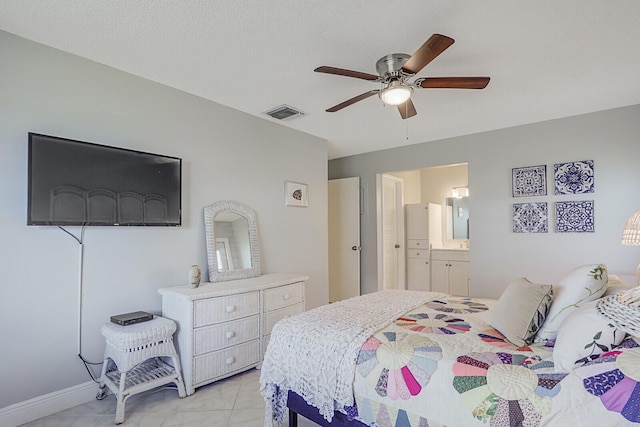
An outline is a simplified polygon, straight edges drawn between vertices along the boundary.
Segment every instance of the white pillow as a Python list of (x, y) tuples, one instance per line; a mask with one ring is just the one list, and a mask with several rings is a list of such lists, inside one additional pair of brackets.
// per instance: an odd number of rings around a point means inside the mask
[(602, 297), (604, 297), (617, 294), (618, 292), (627, 290), (632, 287), (620, 280), (618, 276), (612, 274), (608, 276), (608, 280), (607, 285), (605, 292)]
[(603, 353), (610, 351), (624, 340), (626, 333), (616, 328), (612, 322), (599, 314), (596, 307), (598, 300), (588, 303), (573, 311), (564, 321), (561, 326), (556, 339), (553, 352), (553, 358), (556, 372), (568, 372), (596, 358)]
[(585, 304), (601, 297), (605, 291), (608, 279), (607, 269), (604, 264), (592, 264), (578, 267), (571, 272), (556, 285), (554, 285), (554, 299), (551, 308), (543, 325), (535, 339), (536, 342), (543, 342), (555, 340), (563, 320), (576, 309)]
[(491, 312), (490, 324), (497, 330), (505, 336), (507, 340), (518, 347), (523, 347), (531, 343), (542, 325), (551, 305), (553, 294), (552, 285), (546, 284), (533, 284), (525, 278), (520, 278), (510, 284), (502, 294)]

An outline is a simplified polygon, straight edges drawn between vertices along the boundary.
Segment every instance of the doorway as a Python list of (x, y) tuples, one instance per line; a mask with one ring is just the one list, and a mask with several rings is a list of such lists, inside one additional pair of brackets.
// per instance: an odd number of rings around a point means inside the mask
[[(395, 262), (398, 268), (396, 285), (401, 283), (400, 289), (406, 288), (406, 277), (405, 272), (406, 260), (404, 210), (404, 205), (408, 204), (431, 203), (446, 205), (445, 199), (451, 196), (452, 189), (459, 187), (468, 187), (468, 165), (464, 163), (385, 173), (376, 175), (377, 219), (377, 250), (378, 290), (387, 289), (393, 286), (390, 272)], [(445, 221), (442, 231), (442, 248), (458, 248), (463, 241), (451, 234), (451, 226), (448, 230)], [(383, 230), (384, 220), (382, 215), (386, 212), (387, 222), (394, 218), (402, 219), (402, 226), (398, 225), (398, 236), (389, 235), (389, 230)], [(382, 207), (385, 200), (384, 192), (388, 198), (387, 207), (384, 211)], [(400, 190), (390, 182), (402, 182)], [(394, 191), (400, 192), (393, 197), (389, 196)], [(395, 212), (387, 211), (395, 205)], [(450, 211), (443, 209), (443, 214)]]
[(346, 178), (329, 180), (328, 188), (329, 252), (329, 301), (334, 302), (360, 295), (360, 186), (359, 177)]
[(403, 197), (404, 191), (404, 179), (387, 174), (377, 174), (378, 199), (377, 208), (378, 238), (378, 290), (393, 289), (405, 289), (405, 262)]

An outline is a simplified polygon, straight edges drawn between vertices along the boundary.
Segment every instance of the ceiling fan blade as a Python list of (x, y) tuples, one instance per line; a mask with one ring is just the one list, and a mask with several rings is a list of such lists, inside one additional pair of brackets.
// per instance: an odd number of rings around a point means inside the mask
[(403, 66), (402, 70), (410, 74), (416, 74), (429, 63), (454, 43), (454, 39), (440, 34), (433, 34), (411, 57)]
[(317, 72), (338, 75), (356, 78), (372, 81), (376, 81), (380, 80), (380, 76), (362, 72), (355, 71), (339, 68), (327, 66), (320, 66), (313, 71)]
[(424, 88), (444, 88), (467, 89), (482, 89), (486, 87), (490, 81), (490, 77), (437, 77), (435, 78), (421, 78), (416, 80), (415, 85)]
[(366, 92), (350, 99), (334, 106), (326, 110), (328, 112), (336, 112), (357, 102), (365, 99), (373, 95), (377, 94), (380, 90), (373, 90)]
[(414, 105), (410, 97), (406, 102), (397, 106), (402, 119), (406, 119), (415, 116), (417, 113)]

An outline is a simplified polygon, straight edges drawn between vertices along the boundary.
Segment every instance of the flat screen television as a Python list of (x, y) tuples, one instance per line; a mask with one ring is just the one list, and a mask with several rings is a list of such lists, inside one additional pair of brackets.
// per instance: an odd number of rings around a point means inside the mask
[(80, 225), (103, 226), (181, 226), (181, 159), (173, 157), (85, 142), (35, 133), (28, 133), (28, 225), (45, 225), (68, 226)]

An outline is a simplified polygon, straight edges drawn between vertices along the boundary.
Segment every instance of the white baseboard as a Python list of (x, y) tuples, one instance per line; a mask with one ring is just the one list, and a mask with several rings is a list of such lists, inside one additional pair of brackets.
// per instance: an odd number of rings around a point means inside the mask
[(14, 427), (52, 414), (90, 401), (95, 398), (97, 390), (97, 384), (92, 381), (74, 386), (11, 405), (4, 408), (0, 408), (0, 426)]

